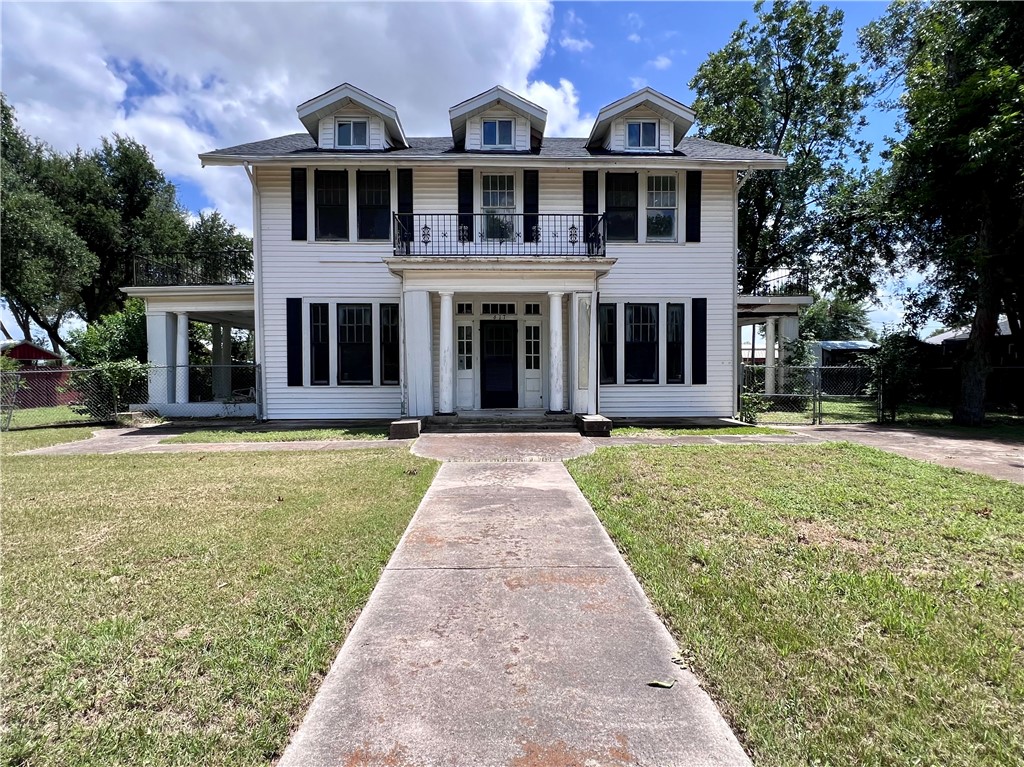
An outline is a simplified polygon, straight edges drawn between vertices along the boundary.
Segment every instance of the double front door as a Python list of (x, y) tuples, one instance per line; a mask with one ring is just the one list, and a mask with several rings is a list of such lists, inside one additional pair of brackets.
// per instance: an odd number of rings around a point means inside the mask
[(539, 409), (544, 407), (544, 389), (542, 375), (541, 320), (496, 320), (456, 321), (456, 349), (457, 361), (455, 375), (456, 409), (462, 411), (479, 409), (507, 409), (516, 408)]

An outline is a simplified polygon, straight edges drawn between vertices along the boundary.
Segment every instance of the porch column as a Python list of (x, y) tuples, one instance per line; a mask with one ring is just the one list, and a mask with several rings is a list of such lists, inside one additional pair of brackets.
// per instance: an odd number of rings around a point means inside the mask
[(765, 368), (765, 394), (775, 394), (776, 390), (776, 318), (772, 317), (767, 319), (765, 326), (766, 345)]
[(177, 316), (177, 338), (175, 360), (176, 381), (174, 402), (179, 403), (189, 403), (189, 389), (188, 328), (189, 322), (187, 313), (181, 311)]
[(439, 413), (444, 414), (450, 414), (454, 412), (454, 400), (453, 396), (454, 360), (453, 291), (440, 291), (439, 366)]
[(562, 300), (564, 293), (560, 292), (549, 292), (550, 307), (549, 316), (549, 395), (548, 404), (550, 412), (564, 412), (563, 374), (563, 335)]
[(403, 332), (401, 336), (405, 350), (405, 362), (404, 377), (408, 394), (408, 415), (421, 417), (433, 415), (434, 409), (432, 383), (433, 376), (432, 353), (432, 324), (430, 298), (428, 291), (406, 291), (403, 298), (404, 304), (400, 319), (403, 324)]
[(147, 360), (151, 365), (148, 375), (148, 404), (166, 404), (173, 401), (174, 381), (172, 356), (175, 346), (174, 313), (161, 312), (147, 312), (146, 319), (147, 341)]

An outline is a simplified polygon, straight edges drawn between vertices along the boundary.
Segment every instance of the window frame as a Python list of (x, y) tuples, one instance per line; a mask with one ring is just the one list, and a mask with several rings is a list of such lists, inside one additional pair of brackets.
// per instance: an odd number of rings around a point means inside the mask
[[(598, 379), (599, 385), (618, 385), (618, 303), (600, 303), (598, 321)], [(611, 323), (606, 322), (607, 314), (611, 314)], [(610, 365), (605, 363), (608, 356), (610, 356)]]
[[(308, 369), (310, 386), (329, 386), (331, 379), (331, 351), (330, 334), (331, 314), (329, 302), (316, 301), (308, 303), (308, 313), (309, 327), (308, 342), (309, 360)], [(324, 362), (327, 368), (322, 371), (317, 370)], [(326, 356), (325, 360), (319, 357), (318, 351)], [(322, 317), (317, 319), (316, 315), (322, 311)]]
[[(680, 187), (678, 174), (657, 172), (652, 171), (645, 174), (644, 221), (645, 225), (645, 242), (660, 243), (674, 243), (679, 241), (679, 188)], [(668, 235), (651, 235), (650, 230), (650, 211), (667, 211), (672, 210), (672, 232)], [(669, 190), (651, 190), (651, 183), (657, 179), (671, 179), (673, 189)], [(672, 195), (673, 205), (652, 205), (652, 195)], [(656, 198), (656, 202), (665, 202)]]
[[(516, 122), (514, 118), (499, 118), (498, 117), (481, 119), (480, 138), (482, 148), (489, 149), (511, 149), (515, 148), (516, 134)], [(486, 127), (488, 123), (495, 123), (495, 143), (487, 143), (486, 138), (487, 129)], [(501, 123), (509, 123), (509, 143), (501, 143)]]
[[(356, 231), (357, 241), (366, 242), (388, 242), (391, 238), (391, 219), (393, 210), (391, 192), (392, 180), (390, 170), (368, 169), (359, 169), (355, 171)], [(365, 190), (361, 184), (361, 180), (368, 180), (372, 178), (386, 178), (383, 191), (386, 198), (386, 203), (370, 204), (365, 204), (361, 198)], [(363, 235), (364, 211), (385, 211), (384, 222), (384, 237), (371, 237)]]
[[(640, 174), (636, 172), (628, 172), (609, 171), (604, 174), (604, 200), (607, 237), (608, 242), (614, 242), (635, 243), (639, 242), (640, 194)], [(609, 180), (613, 177), (634, 178), (636, 182), (635, 195), (632, 207), (617, 205), (612, 204), (609, 192)], [(628, 211), (633, 213), (633, 223), (632, 230), (627, 236), (623, 236), (619, 233), (613, 232), (613, 221), (612, 214), (620, 211), (624, 212)], [(618, 190), (613, 190), (619, 194)]]
[[(623, 383), (628, 385), (647, 384), (657, 384), (661, 383), (660, 364), (660, 349), (662, 334), (661, 325), (663, 312), (660, 312), (661, 302), (625, 302), (623, 306)], [(634, 358), (635, 364), (639, 364), (635, 357), (642, 351), (653, 349), (653, 378), (630, 376), (631, 372), (630, 359)], [(639, 340), (629, 337), (638, 330), (653, 331), (653, 338)], [(631, 310), (640, 310), (641, 315), (646, 311), (653, 311), (653, 321), (642, 317), (636, 321), (631, 315)]]
[[(625, 125), (624, 146), (629, 151), (643, 151), (658, 150), (660, 147), (660, 121), (656, 119), (644, 119), (638, 118), (634, 119), (626, 120)], [(645, 124), (653, 126), (653, 143), (649, 145), (645, 145), (643, 141), (643, 136), (644, 132), (643, 127)], [(635, 125), (639, 126), (638, 133), (639, 144), (634, 145), (630, 144), (630, 127)]]
[[(339, 301), (334, 304), (335, 321), (337, 329), (336, 344), (337, 348), (336, 381), (339, 386), (374, 386), (374, 342), (373, 303)], [(350, 379), (344, 379), (346, 365), (343, 361), (343, 346), (351, 346), (366, 347), (362, 350), (364, 355), (369, 351), (369, 359), (361, 364), (366, 365), (366, 370), (361, 372), (369, 372), (368, 378)], [(361, 324), (364, 333), (368, 333), (368, 337), (358, 341), (347, 341), (342, 339), (342, 318), (341, 313), (343, 309), (355, 309), (360, 310), (365, 318), (369, 318), (368, 325), (365, 321)]]
[[(379, 386), (399, 386), (401, 382), (401, 331), (400, 306), (397, 302), (380, 302), (376, 304), (378, 324), (378, 344), (379, 358), (378, 362)], [(393, 323), (385, 323), (385, 310), (393, 310)], [(393, 366), (394, 372), (394, 379), (388, 378), (384, 374), (388, 366)], [(393, 334), (393, 338), (385, 339), (387, 329), (388, 334)]]
[[(335, 124), (335, 148), (342, 149), (369, 149), (369, 120), (364, 118), (337, 118)], [(365, 142), (361, 144), (352, 143), (344, 144), (340, 141), (341, 135), (341, 129), (344, 124), (349, 126), (350, 137), (354, 142), (355, 134), (354, 126), (361, 123), (364, 127), (364, 132)]]
[[(677, 386), (686, 384), (688, 368), (686, 357), (689, 345), (687, 341), (687, 304), (683, 301), (674, 301), (665, 303), (665, 384)], [(673, 340), (672, 316), (674, 311), (678, 313), (678, 326), (679, 336), (678, 340)], [(679, 374), (677, 378), (673, 378), (673, 371), (672, 367), (673, 359), (679, 363)]]
[[(334, 243), (350, 241), (351, 232), (350, 209), (350, 181), (348, 169), (315, 168), (312, 181), (313, 189), (312, 197), (313, 201), (313, 233), (314, 241)], [(321, 209), (336, 209), (343, 214), (344, 233), (328, 235), (321, 233)], [(332, 189), (322, 188), (320, 184), (321, 178), (325, 181), (332, 178), (343, 178), (345, 182)], [(321, 196), (331, 192), (339, 193), (341, 197), (339, 202), (328, 204), (321, 201)]]

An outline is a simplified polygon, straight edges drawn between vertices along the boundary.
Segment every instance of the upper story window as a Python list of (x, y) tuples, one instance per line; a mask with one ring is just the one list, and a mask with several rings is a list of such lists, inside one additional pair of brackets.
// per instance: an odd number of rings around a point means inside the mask
[(509, 119), (501, 119), (499, 120), (483, 120), (483, 146), (493, 148), (513, 148), (513, 120)]
[(676, 209), (677, 205), (676, 180), (675, 175), (650, 175), (647, 179), (647, 198), (646, 202), (647, 216), (647, 240), (676, 241)]
[(609, 241), (637, 242), (638, 184), (637, 173), (606, 173), (606, 215), (607, 237)]
[(339, 120), (337, 123), (337, 129), (336, 146), (340, 148), (368, 148), (368, 136), (367, 121), (363, 120)]
[(390, 235), (391, 204), (390, 199), (390, 171), (368, 171), (358, 170), (357, 175), (357, 202), (358, 236), (359, 240), (387, 240)]
[(627, 149), (658, 149), (658, 126), (656, 121), (628, 121), (626, 128), (626, 145)]
[(482, 178), (482, 210), (486, 214), (485, 225), (485, 235), (487, 239), (510, 240), (514, 229), (514, 221), (512, 215), (515, 210), (515, 176), (510, 174), (485, 174)]
[(316, 170), (315, 172), (315, 235), (317, 240), (347, 240), (349, 235), (348, 226), (348, 171)]

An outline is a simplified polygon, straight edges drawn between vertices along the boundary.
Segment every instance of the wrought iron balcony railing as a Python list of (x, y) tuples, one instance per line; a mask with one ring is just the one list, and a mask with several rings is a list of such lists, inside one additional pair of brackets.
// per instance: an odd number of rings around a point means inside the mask
[(188, 253), (174, 254), (158, 258), (138, 256), (134, 258), (134, 286), (140, 287), (217, 285), (250, 284), (253, 280), (253, 264), (251, 251), (223, 251), (214, 253)]
[(479, 214), (395, 214), (394, 219), (394, 252), (396, 256), (565, 256), (600, 257), (605, 255), (606, 231), (604, 214), (520, 214), (491, 212)]
[(757, 296), (804, 296), (809, 295), (809, 277), (807, 273), (802, 271), (793, 271), (768, 279), (761, 280), (749, 291), (745, 291), (740, 287), (741, 294)]

